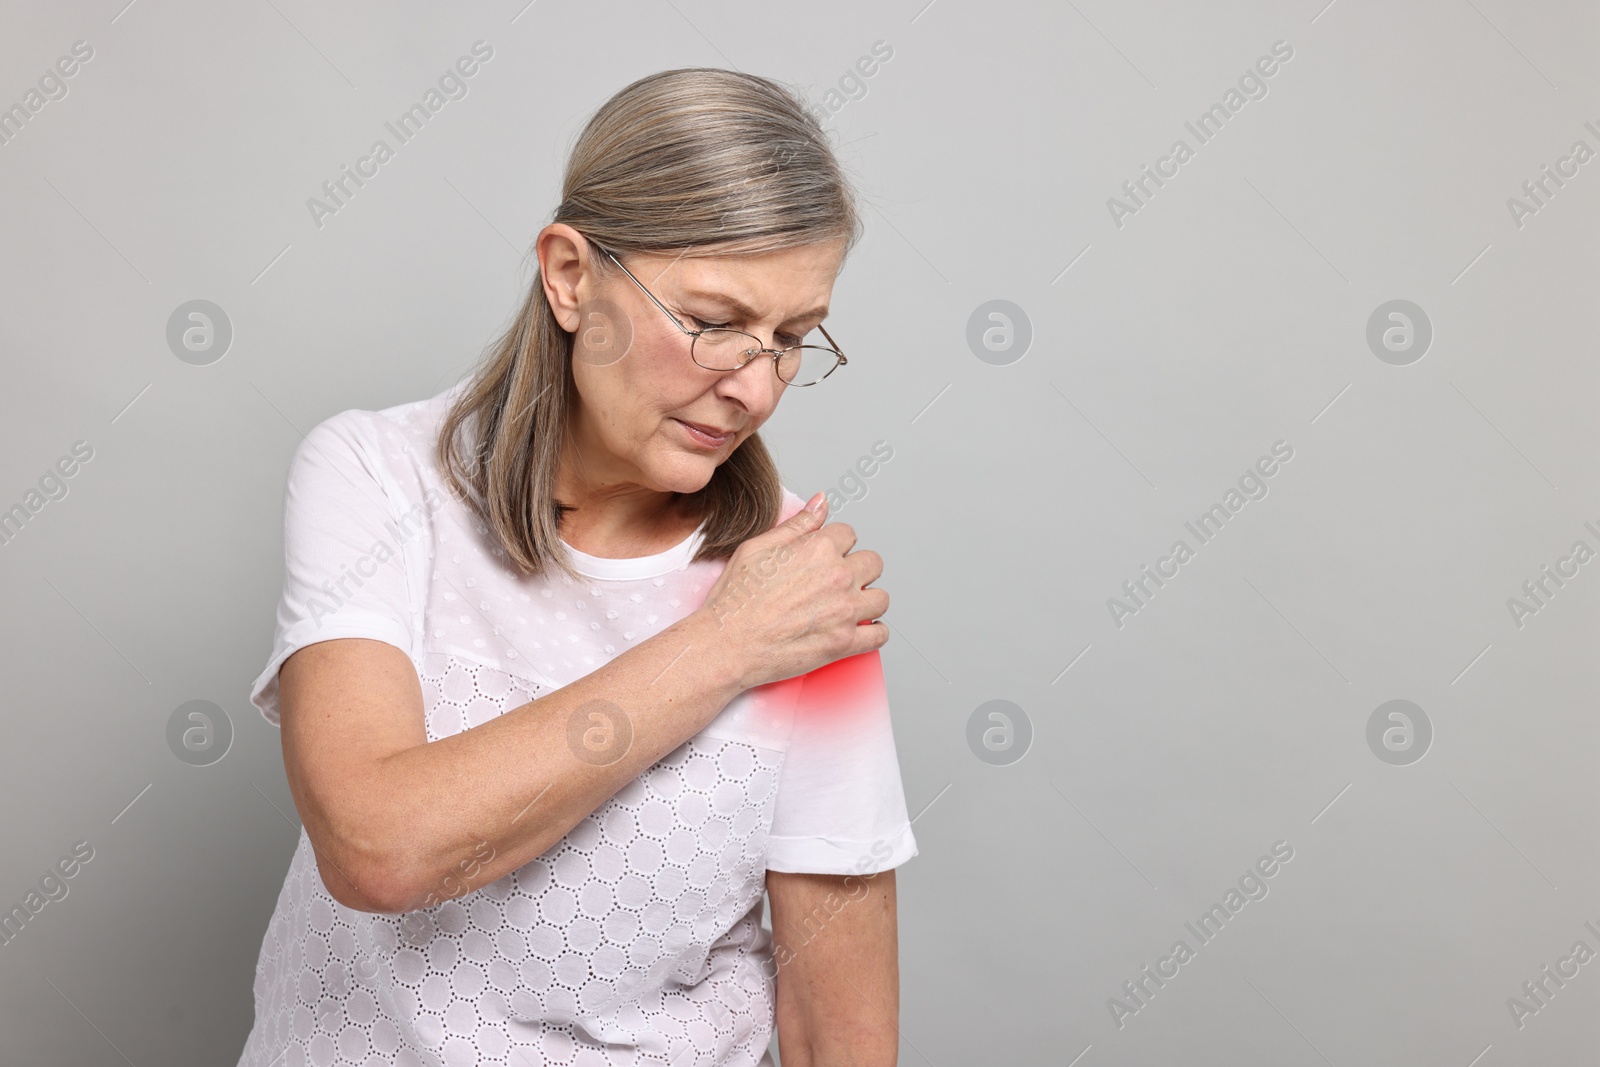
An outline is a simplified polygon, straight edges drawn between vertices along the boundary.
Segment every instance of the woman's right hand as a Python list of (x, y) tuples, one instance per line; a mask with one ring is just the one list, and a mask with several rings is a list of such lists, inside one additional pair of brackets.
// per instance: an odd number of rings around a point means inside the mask
[(804, 509), (767, 532), (746, 540), (735, 550), (699, 611), (707, 614), (728, 651), (736, 657), (746, 689), (803, 674), (834, 661), (882, 647), (889, 639), (886, 625), (875, 620), (888, 609), (888, 592), (867, 586), (882, 574), (883, 560), (871, 550), (851, 551), (857, 540), (852, 526), (842, 523), (826, 524), (827, 506), (825, 493), (812, 497), (816, 511)]

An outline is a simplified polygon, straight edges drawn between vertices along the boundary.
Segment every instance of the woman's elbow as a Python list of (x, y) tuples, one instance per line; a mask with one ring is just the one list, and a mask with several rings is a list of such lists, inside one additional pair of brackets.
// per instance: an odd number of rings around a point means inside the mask
[(341, 842), (339, 847), (320, 845), (313, 839), (313, 848), (320, 878), (329, 896), (338, 903), (353, 910), (378, 914), (400, 914), (409, 909), (414, 896), (400, 866), (389, 861), (380, 850), (353, 842)]
[(337, 865), (325, 856), (318, 856), (318, 869), (322, 882), (329, 896), (344, 907), (367, 913), (398, 915), (409, 909), (412, 896), (396, 878), (373, 866), (349, 864)]

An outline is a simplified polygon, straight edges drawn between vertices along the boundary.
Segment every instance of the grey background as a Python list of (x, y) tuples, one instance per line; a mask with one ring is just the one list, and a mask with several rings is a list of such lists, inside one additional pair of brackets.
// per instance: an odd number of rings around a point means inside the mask
[[(250, 1025), (252, 968), (297, 835), (276, 731), (246, 701), (269, 651), (280, 575), (282, 477), (300, 435), (329, 414), (429, 397), (468, 371), (529, 284), (523, 253), (554, 207), (565, 149), (591, 111), (634, 77), (671, 66), (732, 66), (799, 84), (816, 103), (881, 39), (894, 54), (828, 122), (867, 201), (869, 233), (838, 281), (830, 327), (852, 361), (834, 380), (789, 397), (764, 431), (800, 495), (839, 484), (880, 439), (895, 452), (836, 515), (885, 557), (893, 638), (884, 651), (904, 780), (921, 854), (900, 870), (903, 1064), (1567, 1065), (1596, 1059), (1600, 962), (1591, 961), (1519, 1029), (1506, 1002), (1600, 924), (1593, 651), (1600, 564), (1589, 563), (1519, 629), (1506, 602), (1599, 523), (1593, 318), (1600, 160), (1589, 163), (1519, 228), (1505, 202), (1600, 124), (1594, 5), (1490, 0), (978, 5), (953, 0), (753, 6), (728, 3), (164, 3), (116, 1), (0, 10), (0, 105), (10, 106), (78, 39), (95, 55), (0, 153), (1, 507), (10, 508), (80, 439), (95, 455), (0, 553), (6, 692), (0, 904), (9, 909), (79, 839), (96, 855), (0, 954), (0, 1027), (9, 1063), (233, 1064)], [(480, 38), (495, 52), (456, 99), (319, 230), (304, 204)], [(1281, 439), (1295, 452), (1224, 530), (1119, 629), (1106, 604)], [(1279, 40), (1295, 49), (1267, 86), (1119, 229), (1107, 205)], [(167, 748), (168, 716), (196, 698), (222, 706), (235, 734), (221, 762), (191, 767)], [(1423, 359), (1395, 367), (1367, 348), (1367, 318), (1393, 298), (1423, 307), (1435, 333)], [(1415, 701), (1435, 731), (1422, 760), (1391, 766), (1367, 746), (1368, 717), (1389, 699)], [(233, 324), (231, 349), (206, 367), (176, 359), (164, 336), (174, 308), (213, 300)], [(1025, 758), (996, 766), (968, 747), (968, 718), (989, 700), (1013, 701), (1032, 725)], [(1023, 358), (997, 366), (968, 347), (968, 317), (997, 298), (1024, 309), (1033, 337)], [(1279, 840), (1295, 853), (1209, 945), (1185, 930)], [(1120, 1028), (1106, 1003), (1182, 937), (1197, 954)]]

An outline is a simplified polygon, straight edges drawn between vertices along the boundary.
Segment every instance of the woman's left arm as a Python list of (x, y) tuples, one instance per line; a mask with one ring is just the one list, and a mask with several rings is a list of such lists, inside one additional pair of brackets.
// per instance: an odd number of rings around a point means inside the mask
[(775, 1012), (780, 1054), (784, 1067), (895, 1067), (898, 1054), (898, 950), (895, 870), (865, 875), (824, 875), (768, 871), (766, 876), (777, 966)]

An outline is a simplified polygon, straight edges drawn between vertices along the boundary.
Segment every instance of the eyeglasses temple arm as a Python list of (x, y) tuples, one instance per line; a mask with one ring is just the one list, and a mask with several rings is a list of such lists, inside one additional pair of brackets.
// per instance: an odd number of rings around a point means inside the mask
[(829, 343), (840, 356), (840, 364), (842, 365), (847, 362), (845, 355), (842, 350), (823, 326), (819, 323), (818, 329), (829, 342)]
[(601, 251), (605, 253), (641, 290), (674, 324), (680, 331), (692, 337), (697, 337), (699, 332), (689, 330), (627, 269), (614, 254), (602, 248)]

